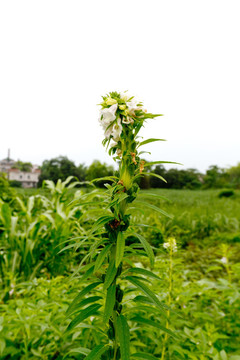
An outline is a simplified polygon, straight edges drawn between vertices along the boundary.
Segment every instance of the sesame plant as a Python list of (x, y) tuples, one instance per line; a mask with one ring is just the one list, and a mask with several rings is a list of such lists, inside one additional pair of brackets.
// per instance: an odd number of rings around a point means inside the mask
[[(152, 291), (150, 283), (151, 278), (160, 280), (158, 276), (148, 269), (134, 266), (134, 261), (148, 257), (150, 266), (153, 267), (154, 261), (154, 251), (142, 232), (142, 224), (131, 224), (131, 214), (138, 211), (143, 212), (143, 207), (168, 216), (163, 210), (152, 204), (143, 200), (139, 194), (138, 182), (142, 176), (150, 175), (159, 177), (164, 181), (159, 175), (148, 173), (147, 168), (155, 164), (166, 163), (166, 161), (145, 162), (140, 156), (146, 152), (141, 151), (141, 147), (149, 143), (164, 139), (152, 138), (143, 141), (139, 134), (147, 119), (152, 119), (161, 115), (149, 113), (145, 110), (142, 103), (124, 93), (111, 92), (110, 94), (103, 97), (99, 121), (104, 131), (103, 145), (108, 149), (109, 153), (119, 165), (118, 175), (104, 178), (113, 185), (106, 184), (106, 190), (102, 195), (102, 201), (98, 203), (98, 217), (87, 234), (79, 238), (79, 244), (89, 245), (88, 251), (75, 274), (84, 273), (81, 279), (89, 279), (89, 285), (83, 288), (67, 309), (67, 316), (71, 318), (67, 331), (71, 331), (89, 317), (94, 322), (97, 317), (100, 322), (98, 339), (103, 339), (91, 349), (80, 348), (76, 351), (86, 355), (86, 360), (101, 359), (125, 360), (134, 359), (156, 359), (151, 352), (150, 344), (147, 352), (138, 352), (137, 339), (137, 328), (142, 327), (153, 327), (165, 332), (171, 336), (175, 336), (166, 323), (169, 307), (161, 302), (156, 294)], [(163, 318), (163, 323), (148, 318), (156, 313)], [(89, 296), (90, 291), (94, 291), (94, 296)], [(159, 195), (149, 194), (150, 198)]]

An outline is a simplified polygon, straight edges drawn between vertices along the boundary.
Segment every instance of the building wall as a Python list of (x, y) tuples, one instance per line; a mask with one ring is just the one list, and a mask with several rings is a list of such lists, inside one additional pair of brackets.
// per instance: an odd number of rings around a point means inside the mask
[(28, 187), (36, 187), (38, 182), (38, 177), (39, 179), (40, 172), (24, 172), (17, 170), (10, 170), (9, 173), (9, 180), (15, 180), (21, 182), (23, 187), (25, 188)]

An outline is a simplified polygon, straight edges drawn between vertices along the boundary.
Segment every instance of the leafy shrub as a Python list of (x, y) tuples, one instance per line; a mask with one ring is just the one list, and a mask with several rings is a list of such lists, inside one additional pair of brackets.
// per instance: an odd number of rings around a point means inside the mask
[(219, 198), (226, 197), (231, 197), (235, 195), (235, 192), (234, 191), (229, 189), (230, 190), (224, 190), (220, 192), (218, 196)]
[(22, 187), (22, 185), (20, 181), (14, 180), (10, 180), (10, 182), (9, 182), (11, 187), (20, 188)]

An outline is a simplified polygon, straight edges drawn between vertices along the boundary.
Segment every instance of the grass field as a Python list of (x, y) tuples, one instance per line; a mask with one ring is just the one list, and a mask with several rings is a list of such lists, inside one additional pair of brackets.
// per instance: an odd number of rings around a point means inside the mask
[[(144, 315), (144, 306), (136, 301), (135, 309), (128, 306), (128, 299), (132, 297), (131, 287), (125, 284), (129, 291), (124, 299), (125, 313), (134, 330), (131, 334), (131, 352), (148, 351), (157, 359), (166, 360), (189, 359), (240, 360), (240, 322), (239, 318), (240, 302), (239, 278), (240, 274), (240, 195), (238, 191), (232, 198), (219, 198), (220, 190), (193, 191), (187, 190), (157, 190), (143, 191), (140, 198), (158, 206), (173, 217), (162, 216), (150, 208), (146, 216), (141, 213), (142, 205), (137, 205), (133, 212), (132, 222), (153, 246), (156, 257), (154, 271), (162, 280), (152, 280), (152, 289), (164, 303), (171, 308), (168, 319), (163, 318), (160, 312), (152, 313), (152, 320), (157, 320), (176, 335), (176, 339), (158, 328), (144, 324), (140, 326), (131, 319), (131, 311), (138, 309), (140, 315)], [(1, 272), (2, 276), (0, 314), (0, 359), (85, 359), (82, 348), (89, 349), (103, 341), (106, 335), (98, 336), (95, 328), (105, 329), (98, 316), (85, 321), (72, 331), (64, 332), (70, 320), (64, 315), (68, 305), (78, 292), (88, 284), (87, 277), (81, 281), (77, 278), (70, 280), (70, 276), (76, 268), (86, 249), (71, 248), (59, 255), (59, 244), (87, 229), (94, 216), (91, 206), (85, 210), (81, 207), (82, 194), (70, 192), (70, 197), (77, 196), (77, 203), (69, 205), (67, 192), (60, 194), (33, 189), (24, 191), (19, 189), (19, 196), (25, 195), (25, 199), (8, 204), (0, 209)], [(173, 237), (177, 240), (177, 251), (170, 252), (162, 246)], [(150, 268), (149, 260), (145, 257), (131, 259), (136, 265)], [(102, 290), (93, 290), (92, 295), (101, 296)], [(154, 194), (159, 194), (167, 199), (155, 200)], [(150, 227), (140, 227), (144, 223)]]

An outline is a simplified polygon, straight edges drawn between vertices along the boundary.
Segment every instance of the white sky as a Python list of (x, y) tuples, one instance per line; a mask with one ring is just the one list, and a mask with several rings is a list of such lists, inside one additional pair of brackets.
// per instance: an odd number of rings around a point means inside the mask
[(235, 165), (240, 161), (240, 100), (240, 41), (239, 0), (164, 1), (158, 0), (113, 0), (63, 1), (43, 0), (17, 1), (1, 0), (0, 5), (0, 159), (5, 158), (10, 147), (12, 158), (41, 164), (44, 159), (65, 155), (77, 164), (85, 162), (88, 166), (94, 159), (113, 163), (101, 144), (103, 134), (98, 122), (98, 104), (101, 100), (101, 96), (110, 91), (120, 91), (127, 90), (144, 102), (148, 112), (163, 113), (165, 116), (150, 121), (142, 133), (144, 137), (161, 137), (169, 141), (145, 146), (153, 154), (146, 159), (176, 161), (184, 164), (184, 168), (194, 167), (203, 171), (210, 165), (217, 164), (223, 167)]

